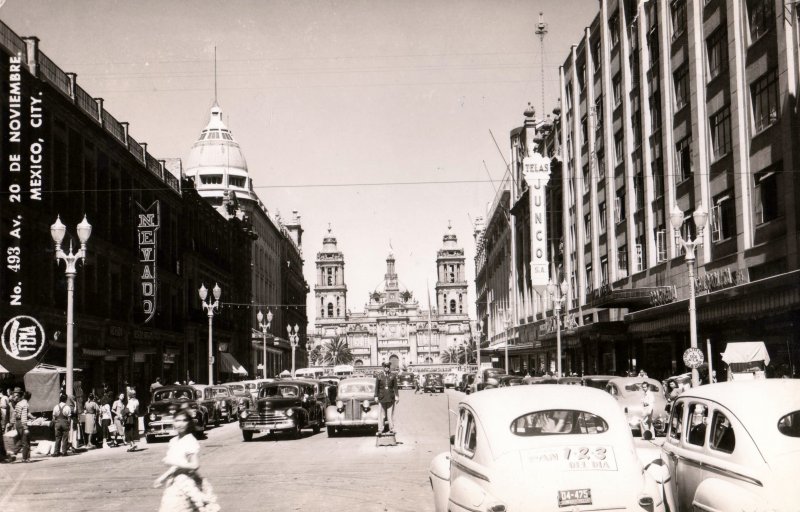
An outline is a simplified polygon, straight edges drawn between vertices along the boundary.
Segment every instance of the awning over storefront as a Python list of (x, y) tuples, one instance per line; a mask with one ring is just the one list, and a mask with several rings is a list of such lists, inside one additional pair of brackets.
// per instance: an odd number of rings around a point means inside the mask
[(246, 370), (231, 354), (224, 352), (220, 352), (220, 371), (227, 373), (231, 373), (238, 374), (247, 375), (248, 372)]
[(747, 363), (759, 361), (763, 361), (765, 365), (769, 365), (770, 358), (764, 342), (758, 341), (756, 342), (736, 342), (728, 343), (725, 351), (722, 355), (722, 361), (728, 364), (737, 363)]

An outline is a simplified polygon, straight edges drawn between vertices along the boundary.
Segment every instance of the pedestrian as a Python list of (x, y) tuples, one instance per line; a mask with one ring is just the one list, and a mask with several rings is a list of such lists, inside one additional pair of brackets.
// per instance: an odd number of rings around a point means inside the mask
[(653, 423), (653, 417), (654, 396), (650, 386), (645, 380), (641, 383), (642, 399), (641, 397), (642, 406), (642, 421), (640, 427), (641, 435), (643, 439), (648, 440), (654, 438)]
[(52, 455), (53, 457), (66, 456), (69, 446), (70, 422), (70, 417), (72, 414), (72, 408), (67, 403), (67, 395), (62, 393), (59, 399), (59, 403), (53, 409), (53, 418), (55, 442), (54, 450)]
[(150, 385), (150, 389), (149, 390), (151, 395), (157, 389), (163, 386), (162, 382), (160, 377), (156, 377), (155, 381)]
[(83, 442), (89, 447), (91, 446), (98, 447), (100, 443), (98, 443), (98, 428), (97, 428), (99, 412), (99, 406), (97, 403), (94, 393), (90, 393), (84, 406), (84, 420), (85, 424), (84, 433), (86, 437)]
[(126, 401), (124, 393), (120, 393), (117, 400), (113, 402), (111, 409), (113, 425), (114, 425), (114, 447), (120, 445), (119, 438), (121, 435), (124, 441), (124, 430), (123, 415), (126, 408), (127, 401)]
[(14, 396), (16, 403), (14, 410), (15, 426), (17, 433), (17, 443), (15, 452), (22, 451), (22, 458), (21, 462), (26, 463), (30, 462), (30, 433), (28, 424), (29, 416), (29, 404), (28, 402), (31, 397), (31, 393), (27, 391), (23, 393), (20, 387), (14, 388)]
[(182, 409), (175, 413), (173, 420), (178, 435), (170, 439), (167, 453), (162, 462), (169, 466), (168, 470), (154, 481), (154, 487), (158, 488), (166, 484), (160, 505), (159, 512), (189, 512), (193, 511), (208, 512), (216, 512), (220, 510), (216, 497), (208, 481), (199, 475), (199, 454), (200, 446), (197, 440), (192, 434), (194, 430), (194, 422), (186, 410)]
[(383, 363), (383, 372), (378, 374), (377, 381), (375, 398), (377, 398), (381, 406), (380, 423), (380, 430), (385, 433), (394, 433), (393, 413), (395, 405), (399, 402), (399, 394), (396, 375), (391, 372), (391, 365), (388, 361)]
[(11, 410), (11, 390), (4, 391), (0, 388), (0, 436), (7, 430), (7, 426), (10, 424)]
[(128, 452), (136, 451), (139, 438), (138, 422), (139, 410), (139, 402), (136, 396), (136, 392), (131, 390), (125, 410), (124, 422), (125, 428), (125, 442), (129, 445)]
[(101, 400), (99, 409), (100, 425), (100, 433), (102, 437), (101, 442), (104, 447), (105, 448), (109, 447), (111, 442), (110, 433), (109, 429), (112, 423), (112, 417), (111, 408), (108, 397), (104, 396)]

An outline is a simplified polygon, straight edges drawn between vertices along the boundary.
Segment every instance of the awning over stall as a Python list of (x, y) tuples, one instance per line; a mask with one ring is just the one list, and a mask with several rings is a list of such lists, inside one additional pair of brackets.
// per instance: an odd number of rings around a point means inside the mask
[(230, 354), (226, 352), (220, 352), (220, 371), (230, 373), (245, 375), (248, 373), (244, 367)]

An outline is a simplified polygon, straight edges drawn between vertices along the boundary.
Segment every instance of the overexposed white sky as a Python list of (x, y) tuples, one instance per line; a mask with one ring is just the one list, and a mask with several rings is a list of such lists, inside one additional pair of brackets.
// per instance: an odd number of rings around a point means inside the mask
[[(288, 218), (294, 209), (301, 213), (304, 230), (305, 276), (312, 290), (308, 301), (312, 306), (316, 258), (329, 222), (345, 257), (349, 308), (360, 311), (369, 294), (382, 280), (391, 243), (400, 280), (426, 308), (428, 286), (433, 294), (436, 278), (435, 258), (449, 221), (466, 251), (470, 300), (474, 304), (474, 246), (471, 221), (484, 213), (505, 170), (509, 152), (509, 131), (521, 124), (528, 101), (542, 113), (541, 67), (543, 54), (545, 113), (551, 113), (557, 98), (558, 68), (598, 11), (597, 0), (371, 0), (331, 1), (289, 0), (127, 0), (7, 0), (0, 8), (0, 18), (21, 36), (38, 36), (41, 49), (63, 70), (77, 73), (78, 83), (93, 96), (105, 98), (105, 108), (120, 121), (129, 121), (131, 134), (157, 158), (185, 157), (205, 124), (214, 98), (214, 47), (217, 54), (217, 95), (225, 120), (241, 146), (260, 198), (270, 210)], [(548, 28), (543, 50), (534, 30), (541, 10)], [(313, 324), (315, 308), (309, 308), (309, 321)]]

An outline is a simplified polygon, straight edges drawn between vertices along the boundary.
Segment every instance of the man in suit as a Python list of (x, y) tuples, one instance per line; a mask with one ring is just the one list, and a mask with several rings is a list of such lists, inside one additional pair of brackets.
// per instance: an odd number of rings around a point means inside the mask
[(393, 415), (395, 406), (399, 401), (399, 390), (396, 375), (391, 370), (391, 364), (388, 362), (383, 362), (383, 370), (377, 377), (377, 381), (375, 398), (377, 398), (381, 406), (380, 424), (379, 425), (381, 431), (394, 433)]

